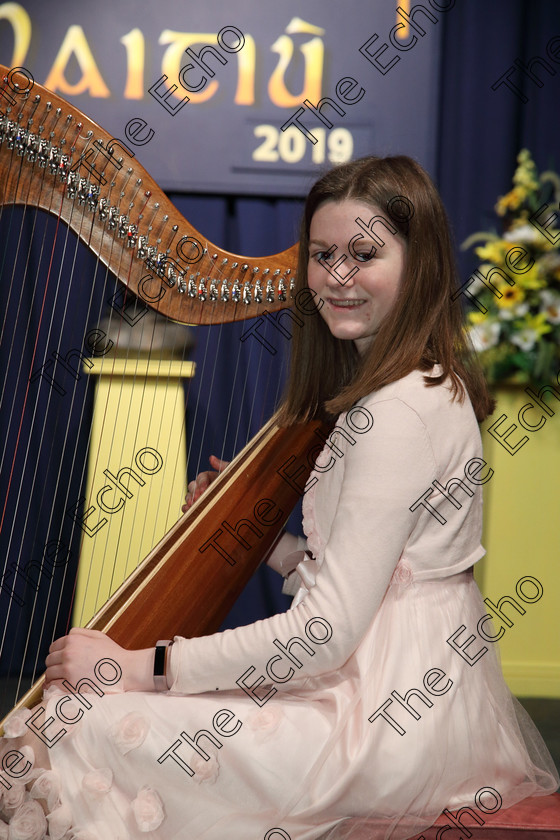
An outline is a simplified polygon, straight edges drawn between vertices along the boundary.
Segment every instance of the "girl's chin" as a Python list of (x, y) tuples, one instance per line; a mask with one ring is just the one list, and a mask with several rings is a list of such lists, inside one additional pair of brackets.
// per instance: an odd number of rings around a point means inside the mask
[(332, 324), (329, 327), (331, 334), (336, 338), (343, 340), (348, 340), (353, 341), (365, 338), (363, 330), (359, 328), (353, 328), (348, 325)]

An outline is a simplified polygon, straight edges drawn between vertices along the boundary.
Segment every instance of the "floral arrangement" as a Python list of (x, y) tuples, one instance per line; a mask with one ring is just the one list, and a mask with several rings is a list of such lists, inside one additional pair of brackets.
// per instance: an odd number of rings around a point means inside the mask
[[(514, 175), (512, 190), (498, 200), (494, 210), (502, 220), (503, 235), (487, 232), (474, 233), (463, 244), (463, 250), (481, 242), (473, 251), (482, 261), (477, 270), (484, 279), (492, 268), (497, 267), (515, 283), (511, 286), (500, 273), (494, 272), (490, 281), (502, 296), (498, 296), (475, 275), (468, 289), (486, 311), (473, 304), (467, 315), (469, 335), (482, 364), (489, 383), (509, 382), (520, 383), (532, 382), (545, 384), (555, 381), (560, 367), (560, 231), (545, 224), (560, 202), (560, 178), (553, 172), (544, 172), (540, 176), (528, 150), (522, 150), (517, 157), (518, 165)], [(523, 252), (511, 250), (515, 247), (525, 249), (522, 258), (513, 258)], [(537, 212), (546, 204), (551, 206), (541, 214)], [(538, 224), (530, 222), (535, 213)], [(546, 230), (546, 235), (539, 227), (539, 222)], [(505, 261), (509, 251), (510, 265)]]

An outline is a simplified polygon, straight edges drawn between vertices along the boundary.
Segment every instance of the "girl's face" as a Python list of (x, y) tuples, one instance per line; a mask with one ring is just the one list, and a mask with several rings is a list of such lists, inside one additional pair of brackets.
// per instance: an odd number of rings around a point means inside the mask
[[(363, 354), (373, 340), (383, 320), (393, 306), (404, 273), (406, 244), (400, 235), (392, 233), (394, 226), (390, 218), (376, 207), (355, 199), (341, 201), (328, 201), (318, 207), (312, 218), (310, 229), (308, 285), (324, 302), (315, 301), (332, 335), (337, 338), (354, 341), (359, 353)], [(335, 267), (342, 256), (346, 259)], [(378, 220), (379, 216), (384, 220), (385, 226)], [(368, 226), (376, 238), (367, 232)], [(328, 250), (333, 253), (325, 259)], [(348, 277), (355, 268), (359, 269)]]

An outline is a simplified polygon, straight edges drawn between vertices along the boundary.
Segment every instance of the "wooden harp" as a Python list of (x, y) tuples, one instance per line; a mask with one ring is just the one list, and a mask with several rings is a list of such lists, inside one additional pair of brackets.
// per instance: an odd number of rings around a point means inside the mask
[[(297, 246), (270, 257), (252, 259), (232, 254), (208, 242), (186, 221), (135, 158), (117, 141), (77, 109), (31, 80), (22, 68), (10, 71), (0, 66), (0, 220), (3, 232), (1, 293), (3, 297), (3, 357), (17, 376), (3, 381), (4, 422), (2, 476), (5, 491), (0, 518), (3, 569), (0, 562), (4, 652), (16, 659), (32, 655), (32, 679), (45, 658), (37, 653), (37, 629), (50, 641), (70, 625), (62, 590), (72, 588), (72, 569), (60, 561), (58, 550), (84, 541), (84, 513), (69, 518), (68, 478), (62, 466), (68, 451), (82, 488), (88, 433), (65, 432), (65, 446), (57, 453), (42, 420), (61, 395), (51, 386), (42, 397), (34, 377), (38, 369), (54, 387), (53, 364), (60, 364), (78, 385), (77, 361), (84, 353), (64, 353), (59, 343), (61, 314), (71, 321), (74, 313), (70, 290), (78, 240), (87, 246), (105, 285), (99, 295), (86, 278), (79, 278), (80, 293), (89, 295), (88, 326), (95, 325), (115, 275), (124, 286), (125, 302), (133, 297), (171, 322), (196, 325), (231, 323), (292, 306)], [(281, 429), (272, 420), (245, 448), (193, 509), (180, 518), (142, 563), (139, 556), (133, 572), (86, 625), (107, 632), (117, 643), (130, 648), (152, 646), (159, 637), (214, 633), (255, 568), (271, 548), (302, 489), (312, 464), (310, 452), (317, 449), (318, 423)], [(52, 503), (45, 526), (43, 505), (34, 510), (29, 500), (58, 460), (61, 500)], [(64, 405), (58, 400), (57, 423), (64, 424), (78, 397), (64, 385)], [(10, 651), (10, 634), (20, 622), (29, 623), (23, 651)], [(224, 523), (238, 527), (226, 547), (213, 541)], [(28, 706), (40, 700), (41, 680), (19, 702)], [(14, 337), (17, 325), (25, 327), (24, 347), (18, 347)], [(55, 603), (54, 613), (41, 594), (45, 586)], [(38, 242), (35, 257), (27, 243), (34, 234)], [(93, 349), (110, 345), (96, 334)], [(25, 593), (27, 612), (16, 610)], [(111, 364), (111, 352), (103, 352), (104, 362)], [(147, 355), (157, 359), (157, 351), (150, 347)], [(82, 498), (84, 512), (92, 500)], [(35, 482), (30, 492), (28, 473)]]

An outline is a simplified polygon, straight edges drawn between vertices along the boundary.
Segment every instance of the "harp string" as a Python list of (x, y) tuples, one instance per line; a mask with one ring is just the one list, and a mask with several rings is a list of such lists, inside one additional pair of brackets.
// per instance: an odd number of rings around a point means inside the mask
[[(36, 355), (40, 329), (45, 309), (45, 302), (49, 284), (51, 277), (54, 250), (56, 243), (56, 236), (55, 234), (47, 276), (44, 293), (39, 315), (39, 322), (33, 348), (30, 366), (30, 375), (33, 368)], [(29, 393), (30, 376), (28, 376), (23, 406), (18, 429), (15, 449), (8, 482), (8, 491), (6, 495), (6, 501), (12, 485), (12, 481), (14, 477), (14, 467), (17, 454), (17, 450), (21, 440), (21, 430)], [(26, 214), (22, 214), (22, 219), (18, 241), (17, 253), (19, 256), (19, 248), (21, 240), (21, 234), (23, 227)], [(14, 524), (13, 522), (9, 537), (8, 550), (10, 547), (14, 532)], [(30, 333), (31, 313), (30, 309), (30, 317), (26, 329), (26, 335)], [(17, 265), (17, 259), (14, 264), (14, 271), (12, 275), (12, 286), (14, 283), (15, 269)], [(18, 312), (21, 304), (21, 297), (23, 296), (24, 284), (22, 284)], [(22, 485), (20, 486), (16, 503), (18, 503), (21, 495)], [(11, 599), (8, 608), (8, 617), (13, 603)], [(32, 419), (32, 426), (35, 419), (36, 410), (35, 406)], [(24, 278), (28, 273), (28, 260), (26, 264)], [(32, 609), (32, 621), (35, 611), (35, 599)], [(24, 470), (27, 463), (28, 450), (25, 457), (24, 464)], [(18, 692), (21, 684), (21, 672), (18, 683)], [(29, 513), (28, 509), (25, 519), (25, 525), (27, 522)], [(22, 613), (19, 614), (18, 626), (22, 618)], [(25, 652), (28, 646), (28, 641), (25, 642)], [(58, 233), (58, 219), (57, 221), (56, 234)], [(5, 569), (7, 565), (8, 553), (6, 558)], [(14, 401), (12, 408), (15, 408), (15, 396)], [(34, 288), (38, 288), (37, 284), (34, 284)], [(21, 558), (18, 556), (18, 563)]]
[[(72, 280), (75, 269), (77, 252), (78, 240), (76, 240), (70, 273), (70, 281), (67, 286), (66, 299), (64, 302), (62, 321), (66, 319), (69, 303), (70, 290), (72, 287)], [(36, 591), (33, 601), (28, 629), (24, 649), (24, 662), (31, 643), (31, 629), (33, 625), (38, 604), (37, 592)], [(48, 284), (50, 282), (53, 262), (53, 256), (55, 252), (59, 232), (60, 214), (59, 214), (53, 239), (45, 292), (46, 296)], [(65, 256), (68, 246), (69, 227), (66, 227), (64, 237), (63, 254), (58, 273), (57, 292), (62, 286), (61, 282)], [(52, 396), (52, 390), (50, 390), (47, 399), (47, 409), (45, 415), (38, 448), (40, 453), (43, 448), (43, 442), (46, 426), (46, 419)], [(50, 343), (54, 324), (54, 308), (51, 315), (47, 338), (47, 347)], [(24, 532), (27, 530), (31, 508), (31, 495), (28, 501), (28, 506), (23, 528)], [(40, 332), (44, 308), (44, 302), (41, 308), (41, 316), (40, 321), (37, 327), (35, 342), (37, 342)], [(63, 449), (66, 450), (67, 446), (69, 428), (67, 424), (63, 439)], [(50, 448), (47, 464), (47, 471), (54, 454), (54, 441)], [(32, 478), (32, 485), (36, 483), (39, 459), (37, 459)], [(38, 399), (35, 404), (33, 415), (31, 423), (32, 427), (36, 425), (36, 413), (38, 405)], [(74, 388), (71, 397), (69, 416), (71, 415), (76, 392)], [(35, 280), (39, 281), (41, 277), (40, 265), (41, 263), (42, 249)], [(58, 622), (60, 607), (60, 596), (55, 613), (55, 622)], [(59, 462), (59, 469), (55, 484), (59, 485), (61, 478), (61, 462)], [(37, 669), (38, 648), (33, 665), (33, 678)], [(40, 500), (41, 508), (43, 506), (46, 488), (43, 484), (43, 488)], [(48, 530), (50, 531), (52, 523), (53, 509), (51, 508), (49, 517)], [(55, 425), (58, 425), (58, 421), (62, 408), (59, 404)], [(52, 577), (49, 586), (49, 591), (47, 595), (47, 603), (50, 599), (50, 594), (52, 586)], [(22, 671), (20, 670), (18, 688), (18, 692), (21, 685)], [(21, 565), (22, 559), (21, 554), (17, 559), (17, 565)], [(30, 373), (33, 369), (34, 365), (34, 358), (33, 356), (30, 367)], [(44, 631), (45, 619), (45, 614), (43, 614), (42, 629)], [(40, 288), (39, 282), (34, 284), (34, 288)], [(90, 301), (88, 305), (88, 310), (90, 309), (92, 297), (90, 294)], [(23, 473), (25, 471), (27, 456), (24, 462)], [(37, 536), (38, 522), (35, 529), (35, 537)], [(47, 227), (45, 225), (44, 230), (46, 236)], [(74, 463), (76, 453), (74, 451), (73, 461)], [(23, 615), (20, 614), (20, 621)], [(73, 207), (72, 212), (76, 209)], [(66, 574), (66, 568), (64, 574)]]
[[(54, 344), (61, 356), (73, 345), (68, 329), (75, 317), (73, 295), (80, 293), (81, 319), (87, 330), (100, 324), (114, 280), (100, 256), (107, 240), (110, 257), (116, 255), (119, 275), (131, 276), (134, 255), (104, 225), (96, 226), (85, 205), (74, 202), (63, 236), (60, 226), (64, 195), (54, 187), (52, 174), (18, 157), (13, 147), (10, 151), (8, 174), (16, 167), (20, 179), (25, 167), (32, 168), (40, 196), (28, 201), (32, 185), (29, 179), (23, 211), (21, 198), (0, 203), (0, 225), (8, 221), (8, 233), (0, 266), (3, 274), (2, 293), (8, 290), (2, 331), (10, 369), (21, 382), (23, 370), (29, 368), (23, 399), (15, 387), (9, 410), (9, 428), (19, 427), (12, 452), (6, 435), (1, 459), (11, 459), (10, 486), (3, 508), (3, 525), (17, 489), (16, 510), (9, 537), (10, 553), (5, 553), (3, 577), (13, 556), (18, 567), (24, 563), (32, 541), (42, 570), (46, 561), (41, 548), (47, 536), (71, 543), (78, 535), (80, 554), (86, 535), (75, 522), (69, 532), (64, 513), (76, 496), (76, 487), (84, 489), (86, 470), (99, 463), (100, 452), (93, 453), (89, 403), (93, 386), (76, 380), (64, 386), (70, 390), (54, 411), (55, 393), (39, 380), (35, 395), (30, 396), (30, 377), (40, 362), (46, 362)], [(75, 591), (68, 598), (67, 581), (74, 574), (67, 563), (56, 579), (51, 575), (46, 588), (40, 571), (41, 588), (25, 587), (26, 611), (20, 610), (15, 629), (27, 621), (28, 627), (21, 650), (12, 649), (10, 664), (21, 655), (22, 661), (16, 694), (24, 679), (23, 664), (32, 650), (32, 678), (41, 666), (37, 632), (51, 640), (69, 626)], [(257, 418), (257, 393), (249, 394), (253, 379), (256, 383), (266, 360), (271, 364), (262, 343), (239, 344), (234, 366), (230, 357), (224, 364), (235, 369), (227, 409), (228, 424), (235, 425), (231, 455), (240, 449), (264, 419), (264, 405), (269, 394), (277, 401), (282, 381), (277, 360), (265, 382), (264, 399)], [(213, 408), (211, 395), (224, 379), (223, 362), (211, 350), (213, 343), (223, 344), (227, 309), (208, 300), (191, 320), (198, 333), (197, 378), (210, 383), (209, 396), (191, 379), (185, 388), (192, 438), (204, 440)], [(126, 543), (123, 518), (120, 522), (117, 549), (112, 554), (108, 547), (108, 530), (93, 535), (95, 562), (103, 570), (109, 569), (111, 591), (115, 580), (116, 557), (126, 551), (127, 575), (141, 560)], [(117, 329), (112, 355), (102, 356), (102, 372), (122, 399), (123, 382), (115, 372), (117, 350), (129, 365), (135, 357), (130, 343), (121, 344), (122, 316), (108, 306), (108, 323)], [(135, 174), (127, 170), (117, 174), (106, 195), (123, 212), (130, 197), (129, 183)], [(177, 233), (159, 208), (149, 209), (150, 221), (163, 250), (169, 247)], [(124, 446), (105, 416), (102, 421), (103, 437), (109, 440), (109, 460), (116, 470), (125, 463)], [(141, 414), (153, 412), (153, 401), (145, 377), (135, 372)], [(91, 284), (84, 274), (84, 260), (81, 255), (80, 234), (96, 255)], [(188, 446), (188, 481), (200, 471), (203, 446)], [(232, 266), (223, 269), (224, 262), (215, 261), (204, 273), (209, 280), (233, 279)], [(139, 421), (131, 421), (125, 437), (135, 450), (141, 443)], [(161, 358), (157, 380), (164, 393), (170, 388), (171, 371)], [(71, 142), (79, 154), (91, 146), (93, 135), (82, 137), (78, 126)], [(153, 346), (156, 326), (143, 320), (134, 329)], [(41, 474), (54, 472), (56, 490), (49, 508), (47, 485)], [(127, 501), (127, 515), (139, 518), (140, 494)], [(43, 109), (41, 120), (50, 130), (62, 118)], [(2, 654), (9, 630), (10, 612), (16, 607), (11, 599), (0, 645)], [(163, 486), (153, 499), (153, 485), (144, 489), (155, 506), (162, 505)], [(136, 189), (133, 202), (142, 212), (149, 202)], [(8, 312), (15, 311), (12, 335), (7, 340)], [(30, 439), (22, 456), (23, 427), (28, 427)], [(13, 256), (12, 235), (20, 213), (19, 230)], [(212, 328), (203, 327), (208, 310), (214, 310)], [(219, 453), (222, 460), (226, 455), (226, 436), (222, 435)], [(70, 223), (76, 222), (77, 234), (72, 251)], [(43, 221), (39, 204), (55, 214)], [(164, 431), (168, 441), (181, 430), (176, 427)], [(70, 117), (61, 137), (75, 131)], [(91, 504), (97, 488), (92, 487), (83, 509)], [(176, 519), (180, 516), (182, 497), (176, 500)], [(153, 361), (158, 355), (151, 345), (147, 358)], [(97, 586), (97, 602), (102, 598), (100, 575)], [(165, 320), (163, 330), (164, 337), (173, 324)], [(32, 522), (38, 500), (41, 514)], [(143, 517), (138, 528), (143, 532), (148, 525)], [(123, 307), (131, 294), (125, 286)], [(26, 320), (23, 337), (15, 338)], [(173, 474), (184, 468), (175, 461)], [(10, 393), (8, 377), (2, 394)], [(18, 553), (11, 551), (21, 536)], [(18, 583), (17, 571), (13, 580), (14, 594)], [(89, 292), (87, 299), (81, 294), (85, 285)], [(18, 340), (23, 350), (17, 361)], [(186, 360), (187, 351), (184, 346), (180, 358)], [(183, 411), (181, 426), (185, 429), (186, 415)], [(11, 274), (5, 268), (13, 258)], [(6, 148), (0, 150), (6, 161)], [(92, 246), (96, 233), (100, 239)]]
[[(218, 327), (213, 327), (210, 329), (206, 329), (206, 347), (204, 355), (204, 361), (202, 366), (203, 376), (206, 369), (207, 362), (208, 350), (211, 340), (211, 332), (215, 332), (217, 330), (221, 331), (223, 325), (219, 325)], [(260, 367), (264, 351), (262, 345), (258, 344), (258, 358), (257, 371)], [(236, 389), (235, 387), (230, 398), (229, 411), (230, 415), (233, 411), (233, 403)], [(214, 378), (216, 367), (218, 363), (218, 357), (215, 355), (212, 365), (212, 379)], [(254, 421), (253, 413), (254, 405), (254, 400), (252, 401), (249, 417), (249, 427)], [(239, 442), (239, 426), (236, 432), (235, 445), (234, 449), (239, 447), (243, 444)], [(58, 287), (59, 292), (63, 285), (62, 280), (63, 267), (60, 273)], [(114, 359), (103, 359), (104, 363), (114, 366)], [(65, 300), (64, 317), (67, 317), (68, 305), (68, 299)], [(76, 261), (76, 256), (75, 253), (72, 262), (72, 269), (71, 274), (73, 274)], [(68, 440), (69, 428), (67, 424), (65, 432), (65, 442)], [(76, 397), (76, 390), (77, 386), (75, 384), (72, 396), (72, 402)], [(52, 320), (49, 329), (49, 339), (52, 334), (53, 328)], [(247, 385), (247, 374), (243, 386), (243, 396)], [(276, 391), (281, 383), (279, 377), (276, 382)], [(74, 466), (76, 456), (76, 448), (74, 448), (73, 463)], [(50, 402), (52, 398), (52, 391), (49, 391), (48, 400)], [(91, 306), (92, 296), (90, 298), (89, 311), (91, 314)], [(238, 372), (239, 368), (239, 360), (237, 360), (236, 369)], [(122, 387), (120, 381), (119, 383), (115, 383), (118, 388)], [(146, 329), (144, 322), (141, 327), (143, 331)], [(68, 500), (68, 493), (65, 499), (65, 507)], [(85, 469), (86, 462), (84, 460), (82, 469)], [(259, 426), (262, 419), (262, 415), (258, 420)], [(96, 553), (98, 558), (101, 556), (98, 550)], [(34, 599), (34, 603), (37, 603), (37, 594)], [(49, 593), (52, 586), (52, 580), (49, 587)], [(51, 455), (53, 454), (54, 450), (51, 446)], [(126, 351), (130, 356), (130, 349)], [(36, 669), (37, 662), (35, 664), (34, 672)], [(117, 457), (117, 463), (121, 460)], [(94, 539), (100, 539), (97, 535)], [(136, 561), (137, 562), (142, 558), (137, 558)], [(83, 418), (83, 407), (82, 409), (82, 420)], [(60, 606), (60, 596), (59, 598), (59, 608)], [(219, 453), (223, 456), (224, 452)], [(67, 228), (66, 234), (67, 236), (68, 229)], [(252, 350), (255, 350), (254, 345)], [(269, 379), (268, 382), (273, 381)], [(121, 322), (119, 321), (119, 327)], [(191, 386), (189, 385), (189, 391)], [(105, 563), (105, 557), (103, 561)], [(28, 642), (30, 637), (28, 636)], [(235, 383), (237, 386), (237, 381)]]

